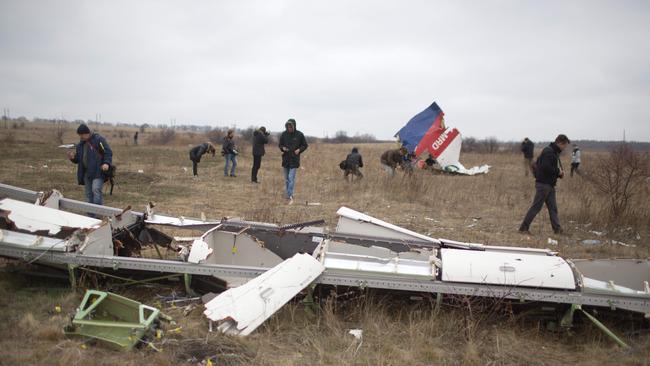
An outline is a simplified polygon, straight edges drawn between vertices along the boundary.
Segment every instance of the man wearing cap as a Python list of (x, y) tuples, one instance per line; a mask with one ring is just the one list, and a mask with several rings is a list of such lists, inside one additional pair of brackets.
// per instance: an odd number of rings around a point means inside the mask
[(77, 164), (77, 180), (79, 185), (84, 185), (87, 202), (102, 205), (103, 203), (102, 191), (104, 180), (104, 174), (107, 174), (112, 164), (112, 151), (105, 138), (96, 133), (92, 133), (86, 124), (81, 124), (77, 130), (80, 140), (76, 147), (76, 151), (68, 151), (68, 157), (72, 163)]
[(559, 220), (555, 187), (558, 178), (563, 178), (564, 174), (560, 158), (561, 152), (569, 146), (570, 142), (566, 135), (560, 134), (549, 146), (545, 147), (533, 165), (533, 169), (536, 180), (535, 183), (536, 193), (533, 202), (524, 219), (519, 229), (520, 233), (530, 234), (529, 229), (532, 222), (545, 203), (548, 210), (553, 231), (557, 234), (562, 234), (562, 228)]
[(289, 119), (285, 124), (285, 131), (281, 134), (279, 142), (279, 147), (282, 152), (282, 166), (284, 170), (286, 197), (291, 205), (293, 202), (293, 194), (295, 183), (297, 169), (300, 167), (300, 155), (309, 147), (302, 132), (298, 131), (296, 128), (296, 121), (293, 119)]
[(253, 159), (253, 163), (251, 177), (251, 181), (254, 183), (258, 183), (258, 172), (260, 168), (263, 155), (265, 155), (265, 147), (264, 145), (268, 143), (268, 138), (269, 134), (264, 126), (254, 131), (253, 136), (252, 149)]

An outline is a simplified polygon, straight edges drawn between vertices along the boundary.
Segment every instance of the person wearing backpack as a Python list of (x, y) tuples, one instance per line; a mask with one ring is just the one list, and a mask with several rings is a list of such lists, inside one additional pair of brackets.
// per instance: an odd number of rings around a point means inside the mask
[(532, 168), (534, 152), (534, 144), (527, 136), (521, 144), (520, 150), (523, 154), (524, 160), (523, 160), (525, 176), (528, 176)]
[(77, 180), (79, 185), (84, 185), (87, 202), (99, 205), (103, 205), (102, 189), (105, 180), (111, 170), (113, 153), (108, 143), (105, 138), (96, 133), (91, 132), (89, 128), (86, 124), (81, 124), (77, 129), (80, 141), (76, 146), (75, 151), (68, 151), (68, 157), (71, 162), (77, 164)]
[(358, 180), (364, 177), (360, 170), (363, 166), (362, 155), (358, 152), (358, 148), (353, 147), (351, 153), (347, 155), (345, 160), (341, 162), (340, 166), (344, 171), (344, 179), (349, 182), (349, 176), (352, 175), (352, 179), (353, 181), (356, 176)]
[(557, 234), (562, 234), (562, 228), (559, 220), (555, 187), (558, 178), (563, 178), (564, 174), (560, 159), (560, 154), (571, 143), (565, 134), (559, 134), (553, 143), (543, 149), (533, 166), (536, 193), (533, 202), (526, 215), (519, 229), (520, 233), (530, 234), (529, 229), (532, 222), (545, 203), (548, 210), (553, 231)]

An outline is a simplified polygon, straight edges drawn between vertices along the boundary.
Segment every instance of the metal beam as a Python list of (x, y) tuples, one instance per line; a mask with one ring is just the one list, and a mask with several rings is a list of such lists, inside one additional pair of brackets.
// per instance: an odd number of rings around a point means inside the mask
[[(522, 301), (532, 301), (587, 305), (614, 308), (619, 308), (646, 314), (650, 313), (650, 299), (629, 295), (586, 294), (579, 291), (570, 291), (474, 284), (453, 283), (406, 277), (400, 277), (371, 273), (350, 272), (330, 269), (325, 271), (314, 283), (331, 285), (374, 288), (485, 297), (514, 299)], [(69, 253), (46, 252), (25, 248), (13, 248), (3, 244), (0, 248), (0, 256), (22, 259), (28, 261), (40, 255), (39, 261), (54, 264), (73, 264), (71, 265), (137, 270), (168, 273), (181, 273), (227, 277), (254, 278), (265, 272), (267, 268), (206, 264), (197, 264), (177, 261), (113, 256), (109, 257), (80, 255)]]

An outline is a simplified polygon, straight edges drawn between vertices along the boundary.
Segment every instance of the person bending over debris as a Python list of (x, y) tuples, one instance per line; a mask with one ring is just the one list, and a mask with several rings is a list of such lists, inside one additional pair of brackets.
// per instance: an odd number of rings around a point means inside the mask
[(196, 146), (191, 149), (189, 153), (189, 157), (193, 164), (193, 176), (198, 178), (198, 164), (200, 161), (202, 156), (206, 153), (211, 153), (214, 158), (216, 150), (214, 146), (209, 142), (207, 142)]
[(534, 143), (526, 137), (523, 141), (520, 149), (523, 154), (524, 158), (523, 162), (525, 170), (525, 176), (528, 176), (530, 171), (532, 170), (532, 161), (534, 153)]
[(253, 163), (251, 177), (251, 181), (254, 183), (258, 183), (258, 172), (261, 166), (262, 157), (265, 155), (265, 145), (269, 142), (268, 138), (269, 134), (264, 126), (254, 131), (253, 136), (252, 150), (253, 158)]
[(349, 176), (352, 175), (352, 182), (356, 176), (357, 180), (363, 178), (363, 175), (360, 170), (363, 166), (362, 155), (358, 151), (358, 147), (353, 147), (351, 153), (347, 155), (345, 160), (342, 165), (344, 165), (344, 177), (346, 181), (350, 180)]
[(309, 147), (303, 133), (296, 129), (296, 121), (293, 119), (289, 119), (285, 124), (285, 131), (281, 134), (279, 142), (279, 147), (282, 152), (282, 166), (284, 171), (285, 181), (286, 197), (291, 205), (293, 202), (293, 194), (296, 177), (296, 172), (300, 165), (300, 155)]
[(533, 202), (524, 219), (518, 232), (530, 234), (529, 229), (530, 225), (545, 203), (548, 210), (553, 231), (557, 234), (562, 233), (562, 229), (560, 224), (557, 207), (555, 186), (558, 178), (563, 178), (564, 174), (560, 159), (560, 153), (571, 143), (565, 134), (559, 134), (553, 143), (543, 149), (537, 160), (533, 166), (533, 170), (536, 180), (535, 184), (536, 192)]
[(80, 143), (76, 145), (76, 151), (68, 151), (68, 157), (72, 163), (77, 164), (77, 176), (78, 184), (84, 186), (87, 202), (100, 205), (103, 205), (102, 189), (104, 181), (112, 168), (112, 151), (105, 138), (96, 133), (92, 133), (86, 124), (81, 124), (77, 129), (77, 133), (80, 138)]
[(404, 159), (407, 154), (407, 149), (404, 147), (400, 147), (402, 148), (385, 151), (380, 158), (381, 164), (385, 171), (387, 171), (392, 178), (395, 174), (395, 170), (398, 165), (403, 165), (405, 160)]
[[(234, 130), (228, 130), (226, 137), (224, 139), (222, 146), (222, 154), (225, 159), (224, 176), (236, 177), (235, 170), (237, 165), (236, 156), (239, 154), (235, 148), (235, 144), (233, 140), (234, 136)], [(228, 174), (229, 166), (230, 163), (232, 163), (230, 170), (230, 174)]]
[(578, 145), (574, 144), (574, 147), (572, 152), (571, 161), (571, 167), (570, 176), (573, 177), (574, 173), (574, 172), (579, 175), (580, 175), (579, 166), (581, 162), (581, 151), (578, 146)]

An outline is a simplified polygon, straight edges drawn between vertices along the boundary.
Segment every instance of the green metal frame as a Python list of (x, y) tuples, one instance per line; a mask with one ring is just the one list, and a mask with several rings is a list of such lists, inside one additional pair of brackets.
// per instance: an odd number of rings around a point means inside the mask
[(102, 341), (121, 349), (129, 350), (136, 346), (147, 333), (152, 330), (155, 321), (161, 314), (159, 310), (153, 307), (145, 305), (125, 297), (107, 292), (92, 290), (87, 290), (77, 312), (72, 320), (72, 324), (64, 329), (65, 334), (92, 338)]
[(561, 320), (561, 326), (565, 328), (570, 328), (573, 324), (573, 318), (577, 309), (584, 315), (605, 334), (614, 341), (620, 346), (629, 350), (630, 346), (626, 343), (619, 337), (596, 318), (584, 310), (581, 305), (577, 304), (572, 304), (569, 309), (568, 308)]

